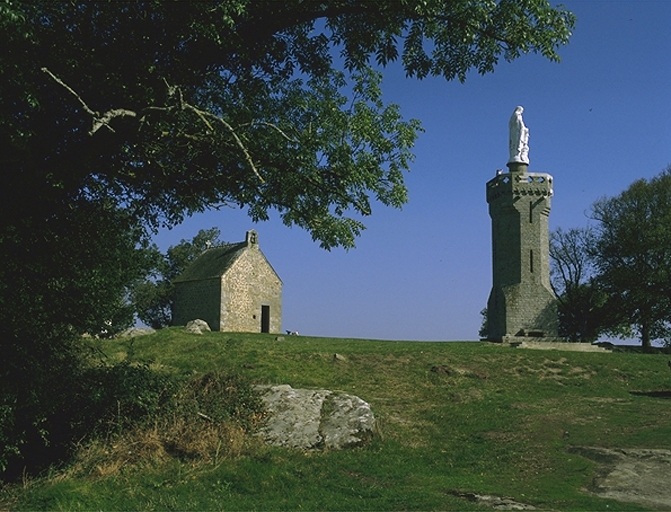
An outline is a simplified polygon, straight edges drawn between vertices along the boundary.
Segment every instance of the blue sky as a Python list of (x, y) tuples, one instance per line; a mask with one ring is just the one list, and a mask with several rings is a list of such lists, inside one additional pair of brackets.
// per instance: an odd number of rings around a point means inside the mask
[(154, 239), (162, 250), (192, 237), (201, 229), (219, 227), (224, 241), (242, 241), (248, 228), (259, 231), (259, 245), (283, 280), (283, 329), (297, 330), (305, 335), (404, 340), (475, 340), (481, 323), (480, 311), (486, 304), (491, 285), (490, 223), (485, 196), (485, 184), (507, 161), (508, 120), (516, 105), (524, 106), (524, 121), (530, 131), (530, 171), (554, 175), (555, 190), (550, 217), (551, 229), (585, 226), (590, 205), (599, 197), (617, 195), (636, 179), (653, 177), (671, 164), (671, 2), (664, 0), (566, 0), (562, 3), (579, 18), (570, 44), (559, 51), (563, 62), (554, 64), (536, 55), (527, 55), (511, 63), (501, 62), (494, 73), (484, 76), (473, 73), (464, 84), (437, 79), (410, 80), (395, 66), (386, 70), (383, 86), (386, 101), (400, 104), (405, 118), (420, 118), (425, 130), (415, 146), (416, 159), (406, 179), (411, 201), (400, 211), (376, 205), (356, 249), (324, 251), (302, 229), (285, 227), (276, 215), (268, 222), (253, 224), (242, 210), (225, 209), (194, 216), (170, 231), (161, 231)]

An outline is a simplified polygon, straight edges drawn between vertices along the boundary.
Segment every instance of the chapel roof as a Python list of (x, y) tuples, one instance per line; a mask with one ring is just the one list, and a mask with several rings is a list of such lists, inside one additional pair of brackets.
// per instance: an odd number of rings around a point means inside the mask
[(196, 281), (220, 278), (228, 271), (236, 260), (247, 250), (251, 248), (258, 250), (265, 261), (281, 282), (279, 276), (258, 247), (258, 235), (254, 229), (246, 232), (246, 240), (242, 242), (226, 244), (208, 249), (205, 251), (188, 266), (183, 273), (173, 280), (173, 283)]
[(173, 282), (180, 282), (204, 280), (218, 278), (225, 274), (232, 265), (248, 246), (246, 242), (241, 242), (210, 248), (204, 252), (190, 264), (182, 274), (173, 280)]

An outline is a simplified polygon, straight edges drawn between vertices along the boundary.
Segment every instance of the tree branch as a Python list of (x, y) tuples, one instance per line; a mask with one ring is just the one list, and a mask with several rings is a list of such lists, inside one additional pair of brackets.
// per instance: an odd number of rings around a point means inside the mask
[[(254, 173), (262, 183), (265, 183), (256, 166), (249, 152), (233, 127), (222, 117), (200, 109), (184, 101), (181, 89), (176, 86), (171, 86), (164, 80), (168, 89), (168, 97), (172, 98), (177, 93), (180, 109), (192, 111), (200, 118), (210, 131), (215, 131), (213, 126), (207, 118), (218, 121), (228, 130), (237, 145), (241, 149), (248, 164)], [(87, 113), (93, 117), (93, 125), (89, 133), (90, 137), (104, 126), (114, 133), (114, 129), (108, 124), (117, 117), (137, 117), (137, 112), (126, 109), (110, 109), (102, 115), (89, 107), (79, 94), (54, 74), (48, 68), (44, 67), (40, 69), (46, 73), (57, 83), (63, 87), (75, 97)], [(149, 106), (142, 110), (149, 111), (169, 112), (175, 108), (171, 106), (163, 107)], [(274, 128), (290, 141), (297, 142), (291, 139), (275, 125), (259, 121), (258, 124), (264, 124)], [(141, 126), (144, 122), (145, 115), (140, 118)]]
[(114, 133), (114, 129), (108, 124), (117, 117), (137, 117), (137, 114), (133, 111), (126, 109), (113, 109), (108, 111), (101, 116), (93, 118), (93, 128), (89, 131), (89, 135), (94, 135), (100, 128), (104, 126)]
[(211, 124), (207, 121), (207, 117), (218, 121), (223, 124), (226, 129), (228, 130), (238, 146), (242, 151), (249, 165), (254, 173), (262, 183), (266, 183), (259, 173), (253, 161), (249, 152), (238, 135), (233, 127), (221, 117), (211, 113), (211, 112), (201, 110), (187, 103), (183, 103), (183, 108), (195, 112), (206, 124), (211, 129), (213, 129)]
[(275, 130), (284, 138), (288, 141), (297, 144), (301, 143), (296, 138), (292, 138), (287, 135), (284, 131), (277, 126), (275, 124), (263, 121), (252, 121), (252, 122), (239, 125), (240, 127), (244, 126), (248, 126), (261, 125), (269, 127)]
[(136, 112), (125, 109), (112, 109), (101, 115), (99, 112), (93, 111), (79, 95), (70, 87), (55, 75), (46, 67), (42, 67), (41, 70), (46, 73), (55, 81), (73, 95), (79, 102), (87, 113), (93, 117), (92, 128), (89, 132), (91, 136), (104, 126), (112, 132), (116, 131), (108, 124), (114, 119), (118, 117), (135, 117), (137, 116)]
[(99, 114), (88, 107), (88, 106), (83, 100), (75, 91), (56, 76), (46, 67), (42, 67), (41, 70), (47, 74), (55, 81), (73, 95), (80, 103), (86, 112), (95, 118), (99, 116)]

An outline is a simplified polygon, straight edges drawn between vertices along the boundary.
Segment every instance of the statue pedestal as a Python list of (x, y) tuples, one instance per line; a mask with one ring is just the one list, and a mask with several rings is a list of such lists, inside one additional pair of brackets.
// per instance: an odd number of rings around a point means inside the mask
[(514, 173), (519, 173), (526, 174), (528, 171), (528, 163), (520, 162), (509, 162), (506, 164), (509, 169), (509, 172)]

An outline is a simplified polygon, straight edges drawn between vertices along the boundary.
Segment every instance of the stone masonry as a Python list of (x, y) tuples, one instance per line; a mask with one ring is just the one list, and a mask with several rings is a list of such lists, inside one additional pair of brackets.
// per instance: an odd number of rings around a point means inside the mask
[(488, 340), (499, 342), (515, 342), (530, 338), (537, 339), (556, 340), (558, 325), (556, 299), (550, 284), (549, 273), (549, 235), (548, 220), (553, 192), (553, 178), (549, 174), (528, 172), (528, 163), (509, 162), (509, 173), (500, 173), (487, 183), (487, 199), (492, 226), (493, 285), (488, 302), (487, 310)]
[(245, 242), (208, 249), (187, 268), (184, 273), (174, 280), (175, 288), (175, 300), (173, 314), (173, 325), (184, 325), (189, 321), (197, 318), (205, 320), (213, 331), (244, 332), (262, 332), (277, 333), (281, 332), (282, 299), (282, 281), (259, 248), (257, 232), (252, 230), (247, 232)]

